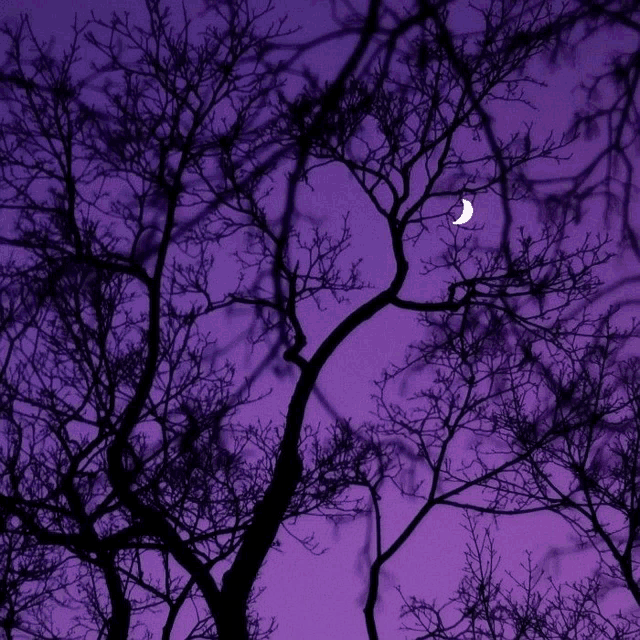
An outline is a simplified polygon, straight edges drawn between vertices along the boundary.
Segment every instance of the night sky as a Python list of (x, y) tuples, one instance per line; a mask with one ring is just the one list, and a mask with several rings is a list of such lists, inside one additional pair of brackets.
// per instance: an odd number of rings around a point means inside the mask
[[(341, 638), (367, 639), (362, 611), (372, 553), (370, 521), (363, 517), (336, 526), (315, 515), (286, 526), (299, 537), (313, 533), (323, 554), (315, 556), (302, 548), (292, 535), (281, 529), (278, 537), (281, 547), (270, 552), (257, 584), (265, 589), (255, 608), (266, 619), (274, 615), (278, 624), (273, 640)], [(308, 356), (345, 315), (387, 284), (395, 268), (384, 222), (343, 167), (330, 165), (311, 172), (308, 185), (300, 185), (296, 206), (299, 212), (321, 222), (324, 229), (337, 231), (342, 215), (348, 212), (353, 236), (347, 258), (361, 260), (359, 268), (371, 288), (349, 294), (349, 302), (338, 304), (326, 295), (321, 311), (309, 300), (299, 308), (309, 342), (303, 353)], [(337, 415), (356, 423), (375, 420), (374, 382), (390, 362), (401, 364), (408, 343), (425, 338), (428, 330), (418, 324), (415, 313), (390, 307), (362, 326), (341, 345), (321, 373), (317, 386), (331, 410), (315, 395), (305, 413), (305, 423), (324, 426)], [(381, 638), (416, 637), (399, 630), (400, 597), (394, 587), (401, 584), (403, 593), (443, 603), (453, 595), (462, 575), (467, 539), (462, 511), (438, 505), (385, 567), (382, 575), (377, 619)], [(566, 130), (582, 99), (575, 87), (599, 70), (612, 51), (624, 51), (638, 45), (630, 31), (619, 29), (595, 34), (574, 51), (574, 59), (561, 59), (554, 68), (541, 59), (533, 62), (527, 71), (548, 86), (526, 86), (530, 106), (492, 103), (489, 108), (499, 135), (521, 130), (523, 120), (532, 123), (532, 138), (539, 143), (552, 131), (559, 135)], [(472, 196), (475, 216), (467, 226), (451, 226), (462, 210), (459, 199), (446, 196), (430, 199), (423, 209), (430, 230), (413, 246), (406, 244), (411, 271), (401, 297), (429, 300), (443, 293), (444, 280), (421, 276), (421, 260), (436, 258), (449, 243), (473, 236), (477, 254), (498, 248), (504, 220), (499, 194), (487, 192)], [(534, 565), (558, 581), (581, 579), (595, 568), (593, 551), (573, 552), (570, 530), (560, 517), (548, 514), (505, 516), (492, 529), (501, 559), (500, 571), (522, 576), (528, 551)], [(21, 0), (0, 5), (1, 17), (14, 21), (22, 11), (31, 15), (35, 31), (41, 38), (54, 37), (56, 46), (64, 45), (75, 13), (81, 23), (94, 11), (105, 19), (110, 11), (130, 10), (132, 20), (145, 20), (142, 2)], [(252, 390), (256, 393), (273, 391), (263, 399), (240, 410), (242, 419), (281, 424), (297, 377), (295, 369), (278, 361), (259, 377)], [(594, 200), (580, 225), (570, 226), (566, 247), (578, 246), (588, 233), (609, 230), (616, 255), (598, 274), (607, 283), (638, 273), (638, 263), (629, 250), (614, 243), (620, 232), (620, 221), (614, 216), (605, 224), (602, 201)], [(221, 311), (205, 327), (217, 337), (223, 355), (236, 363), (239, 381), (267, 353), (263, 344), (252, 351), (245, 340), (239, 338), (252, 316)], [(289, 15), (288, 24), (302, 29), (287, 40), (298, 43), (332, 29), (329, 1), (275, 0), (274, 16)], [(322, 81), (333, 79), (354, 46), (354, 37), (319, 46), (295, 62), (297, 68), (310, 67)], [(397, 488), (388, 485), (382, 490), (383, 538), (388, 545), (416, 513), (421, 501), (401, 497)], [(579, 170), (603, 141), (597, 137), (591, 141), (579, 140), (560, 153), (571, 157), (558, 164), (541, 160), (530, 167), (531, 175), (542, 178)], [(535, 234), (542, 227), (535, 202), (513, 202), (513, 238), (520, 224)], [(453, 3), (450, 27), (459, 33), (481, 25), (465, 2)], [(281, 170), (273, 184), (267, 207), (274, 217), (284, 209), (286, 181)], [(603, 598), (603, 611), (633, 610), (633, 598), (621, 588)], [(214, 287), (221, 291), (236, 279), (230, 253), (220, 259)], [(632, 300), (636, 288), (633, 284), (613, 291), (593, 305), (594, 312), (604, 310), (611, 302)], [(181, 639), (193, 620), (190, 608), (185, 607), (171, 637)], [(462, 135), (463, 152), (473, 155), (487, 146)], [(164, 617), (147, 615), (148, 627), (157, 639)], [(292, 75), (285, 92), (293, 96), (303, 82)], [(199, 5), (189, 6), (196, 28), (205, 17), (198, 17)], [(619, 318), (622, 324), (635, 313), (630, 304)], [(406, 378), (407, 392), (420, 386), (420, 380)], [(468, 442), (459, 441), (455, 455), (464, 456)], [(420, 193), (419, 175), (411, 193)], [(493, 523), (489, 517), (480, 526)]]

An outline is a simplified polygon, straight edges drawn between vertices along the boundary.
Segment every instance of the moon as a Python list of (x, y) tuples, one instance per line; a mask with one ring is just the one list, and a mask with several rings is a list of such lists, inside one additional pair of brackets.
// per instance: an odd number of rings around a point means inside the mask
[(462, 213), (458, 219), (452, 222), (452, 224), (459, 225), (465, 224), (471, 220), (473, 213), (473, 207), (471, 202), (465, 199), (462, 199), (463, 209)]

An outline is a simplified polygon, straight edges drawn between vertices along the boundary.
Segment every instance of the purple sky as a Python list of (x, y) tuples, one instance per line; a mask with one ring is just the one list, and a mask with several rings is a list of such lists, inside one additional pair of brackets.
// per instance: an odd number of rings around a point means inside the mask
[[(368, 567), (361, 564), (367, 523), (361, 521), (336, 529), (316, 518), (300, 524), (299, 532), (308, 532), (312, 526), (320, 545), (329, 549), (324, 555), (315, 558), (282, 532), (282, 553), (271, 552), (260, 582), (267, 588), (258, 605), (264, 617), (275, 615), (279, 625), (273, 640), (342, 638), (365, 639), (362, 602)], [(398, 611), (401, 603), (393, 588), (399, 582), (406, 593), (445, 600), (451, 595), (459, 580), (466, 534), (461, 527), (462, 515), (442, 507), (432, 512), (406, 546), (387, 564), (378, 616), (381, 638), (400, 638)], [(372, 419), (372, 381), (390, 360), (400, 363), (407, 342), (422, 335), (414, 314), (391, 309), (376, 317), (341, 346), (322, 374), (319, 386), (342, 415), (357, 420)], [(394, 266), (381, 219), (372, 214), (370, 203), (341, 169), (330, 167), (312, 174), (313, 191), (301, 187), (298, 208), (330, 222), (339, 214), (351, 210), (354, 234), (353, 255), (363, 258), (362, 273), (377, 287), (385, 285)], [(572, 69), (570, 64), (553, 73), (538, 63), (531, 68), (533, 75), (543, 74), (549, 86), (531, 94), (540, 110), (525, 109), (493, 113), (502, 132), (517, 128), (523, 119), (534, 121), (534, 136), (544, 136), (549, 129), (563, 132), (580, 97), (570, 90), (601, 61), (609, 47), (627, 47), (627, 41), (610, 37), (593, 40)], [(529, 549), (535, 562), (542, 561), (551, 546), (568, 544), (568, 527), (557, 517), (536, 515), (502, 520), (495, 534), (504, 569), (517, 569)], [(53, 33), (61, 44), (76, 11), (81, 21), (93, 10), (106, 17), (106, 9), (140, 11), (139, 0), (100, 2), (93, 0), (15, 0), (1, 5), (5, 18), (29, 11), (38, 33), (44, 37)], [(331, 29), (328, 1), (275, 0), (276, 14), (290, 13), (290, 24), (302, 26), (296, 41)], [(501, 226), (500, 202), (494, 194), (475, 197), (473, 228), (459, 229), (458, 234), (477, 234), (481, 245), (496, 246)], [(279, 420), (285, 409), (293, 381), (272, 376), (260, 380), (260, 389), (274, 387), (274, 394), (246, 414)], [(327, 302), (327, 310), (320, 315), (311, 304), (303, 309), (309, 339), (308, 354), (352, 306), (333, 307)], [(351, 39), (314, 52), (305, 61), (328, 80), (333, 76), (354, 44)], [(395, 492), (384, 504), (385, 537), (388, 542), (413, 515), (417, 505), (400, 500)], [(573, 555), (562, 560), (557, 578), (575, 579), (586, 573), (591, 565), (587, 554)], [(639, 270), (631, 258), (621, 256), (612, 262), (607, 277)], [(440, 230), (418, 245), (411, 258), (416, 261), (426, 251), (435, 250), (437, 237), (444, 237)], [(535, 227), (535, 210), (530, 204), (515, 207), (519, 222)], [(310, 424), (327, 419), (327, 413), (313, 400), (305, 417)], [(406, 294), (429, 298), (424, 279), (411, 279)], [(228, 326), (213, 326), (223, 344), (237, 334)], [(283, 210), (282, 182), (273, 192), (273, 212)], [(629, 605), (630, 598), (615, 596), (605, 604), (613, 610)], [(579, 231), (603, 226), (597, 210)], [(468, 27), (469, 15), (462, 8), (455, 18), (461, 29)], [(567, 172), (580, 165), (584, 149), (576, 157), (561, 168)], [(371, 290), (351, 296), (353, 305), (369, 297)], [(453, 202), (431, 204), (444, 212)], [(246, 353), (243, 346), (230, 354), (242, 358)], [(450, 218), (455, 220), (460, 210), (458, 204)], [(540, 166), (540, 176), (551, 168)]]

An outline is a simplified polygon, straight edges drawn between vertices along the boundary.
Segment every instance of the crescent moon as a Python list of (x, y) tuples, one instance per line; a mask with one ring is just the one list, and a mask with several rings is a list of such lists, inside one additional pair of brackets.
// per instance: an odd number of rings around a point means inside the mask
[(458, 219), (452, 222), (452, 224), (459, 225), (465, 224), (471, 220), (473, 213), (473, 207), (471, 202), (465, 199), (462, 199), (463, 209), (462, 213)]

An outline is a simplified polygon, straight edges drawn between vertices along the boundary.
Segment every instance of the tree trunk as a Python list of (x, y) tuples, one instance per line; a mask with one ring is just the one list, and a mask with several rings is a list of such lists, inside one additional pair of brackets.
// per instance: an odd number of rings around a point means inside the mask
[(215, 617), (215, 621), (218, 635), (218, 640), (250, 640), (246, 607), (244, 603), (231, 602), (226, 598), (223, 597), (223, 603)]

